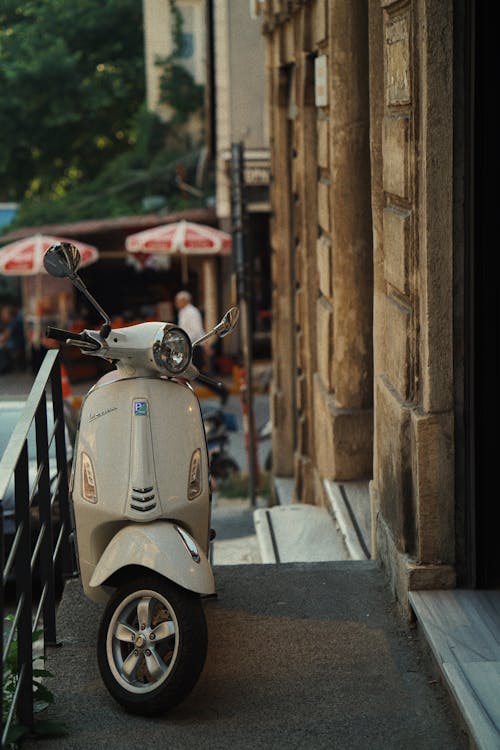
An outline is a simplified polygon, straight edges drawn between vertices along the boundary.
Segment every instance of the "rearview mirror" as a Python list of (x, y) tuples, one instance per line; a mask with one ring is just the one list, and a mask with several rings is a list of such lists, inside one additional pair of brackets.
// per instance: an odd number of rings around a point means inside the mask
[(73, 244), (66, 242), (61, 242), (50, 246), (43, 259), (43, 264), (46, 271), (51, 275), (60, 278), (68, 278), (73, 279), (80, 264), (81, 258), (79, 251)]
[(239, 309), (236, 307), (231, 307), (225, 314), (221, 320), (212, 330), (193, 342), (193, 346), (196, 346), (211, 337), (217, 335), (222, 338), (230, 333), (235, 327), (239, 318)]
[(238, 321), (239, 317), (239, 309), (236, 307), (231, 307), (225, 314), (220, 323), (219, 336), (222, 338), (229, 334), (235, 327)]
[(111, 330), (111, 322), (109, 316), (90, 293), (87, 288), (82, 279), (78, 276), (77, 271), (81, 261), (80, 253), (76, 246), (68, 242), (59, 242), (49, 247), (43, 259), (44, 268), (51, 275), (60, 278), (69, 278), (75, 287), (84, 294), (94, 307), (102, 316), (105, 322), (100, 330), (100, 334), (103, 339), (107, 338)]

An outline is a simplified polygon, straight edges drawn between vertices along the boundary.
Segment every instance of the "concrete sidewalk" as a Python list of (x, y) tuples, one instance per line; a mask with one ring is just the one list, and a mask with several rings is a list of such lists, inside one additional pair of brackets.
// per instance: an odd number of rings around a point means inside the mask
[(200, 681), (184, 703), (163, 719), (149, 719), (128, 715), (109, 697), (100, 679), (94, 653), (101, 607), (84, 599), (78, 580), (68, 582), (58, 613), (59, 634), (64, 645), (49, 652), (48, 667), (56, 677), (47, 683), (55, 695), (54, 714), (68, 725), (67, 737), (24, 743), (25, 750), (47, 746), (52, 750), (129, 749), (145, 746), (181, 750), (194, 748), (248, 750), (264, 749), (303, 750), (464, 750), (470, 746), (447, 694), (434, 675), (426, 651), (413, 630), (397, 615), (382, 574), (375, 563), (358, 561), (304, 564), (215, 566), (218, 598), (205, 601), (209, 632), (209, 654)]

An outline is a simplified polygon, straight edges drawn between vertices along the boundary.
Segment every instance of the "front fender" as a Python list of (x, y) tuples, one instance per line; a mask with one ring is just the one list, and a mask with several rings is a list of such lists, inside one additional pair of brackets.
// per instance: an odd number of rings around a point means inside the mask
[[(112, 538), (101, 557), (89, 582), (89, 588), (94, 589), (100, 586), (114, 573), (125, 566), (134, 565), (142, 566), (171, 580), (182, 587), (201, 594), (213, 594), (215, 590), (214, 577), (209, 563), (201, 547), (182, 529), (182, 536), (175, 524), (164, 522), (153, 522), (148, 524), (135, 524), (124, 527)], [(183, 536), (194, 544), (198, 554), (194, 557), (185, 542)], [(93, 599), (92, 593), (88, 592)]]

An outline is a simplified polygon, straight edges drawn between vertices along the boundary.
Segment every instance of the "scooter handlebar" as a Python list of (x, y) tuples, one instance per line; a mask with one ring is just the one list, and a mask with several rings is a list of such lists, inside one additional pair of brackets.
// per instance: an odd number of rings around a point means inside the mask
[(65, 343), (69, 340), (72, 342), (83, 344), (85, 348), (90, 348), (89, 344), (96, 350), (100, 348), (98, 343), (95, 341), (85, 333), (77, 333), (63, 329), (59, 329), (51, 326), (46, 326), (46, 336), (55, 340), (61, 341)]
[(207, 385), (219, 388), (223, 387), (223, 384), (221, 382), (202, 373), (197, 373), (196, 380)]
[(82, 335), (69, 331), (63, 329), (59, 329), (51, 326), (46, 326), (46, 337), (65, 342), (68, 339), (77, 339)]

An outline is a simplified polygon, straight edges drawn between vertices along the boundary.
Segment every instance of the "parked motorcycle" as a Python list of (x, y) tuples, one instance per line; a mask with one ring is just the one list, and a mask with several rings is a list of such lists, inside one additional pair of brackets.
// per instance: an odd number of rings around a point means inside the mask
[[(259, 429), (257, 433), (257, 438), (259, 442), (270, 441), (272, 436), (272, 423), (270, 417)], [(264, 463), (264, 467), (265, 471), (271, 471), (272, 467), (272, 452), (270, 447)]]
[[(214, 578), (208, 559), (211, 538), (209, 470), (206, 440), (199, 402), (189, 381), (202, 377), (192, 363), (192, 345), (185, 331), (170, 323), (150, 322), (112, 330), (109, 318), (77, 274), (80, 257), (74, 245), (62, 242), (52, 246), (45, 255), (44, 266), (52, 276), (69, 278), (105, 320), (100, 330), (87, 330), (77, 333), (48, 327), (46, 336), (80, 348), (84, 354), (103, 358), (117, 366), (92, 387), (82, 404), (70, 485), (74, 513), (78, 561), (84, 592), (91, 600), (106, 602), (98, 633), (97, 654), (101, 677), (113, 698), (131, 712), (156, 716), (179, 703), (192, 690), (204, 666), (207, 648), (207, 627), (200, 597), (215, 593)], [(216, 327), (194, 345), (213, 335), (224, 336), (231, 332), (238, 321), (238, 308), (231, 308)]]
[(235, 415), (218, 407), (202, 406), (202, 413), (205, 429), (208, 451), (210, 473), (214, 481), (214, 486), (218, 488), (228, 483), (236, 476), (240, 474), (240, 467), (236, 460), (231, 456), (228, 449), (230, 440), (228, 433), (237, 431), (238, 427)]

